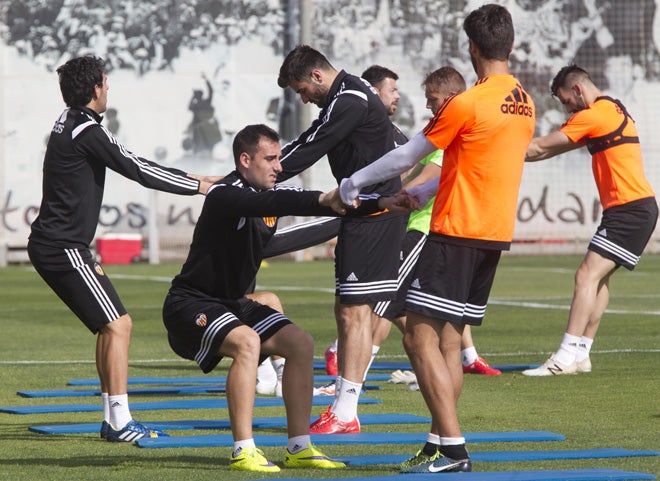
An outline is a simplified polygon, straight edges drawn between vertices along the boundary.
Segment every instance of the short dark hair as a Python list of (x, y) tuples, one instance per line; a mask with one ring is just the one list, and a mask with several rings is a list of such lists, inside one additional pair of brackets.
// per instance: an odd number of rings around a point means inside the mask
[(279, 134), (271, 128), (263, 124), (254, 124), (252, 125), (248, 125), (241, 130), (235, 135), (232, 146), (235, 165), (238, 166), (239, 164), (240, 155), (245, 152), (252, 156), (256, 153), (259, 142), (262, 137), (264, 137), (275, 142), (279, 142), (280, 140)]
[(552, 81), (550, 89), (553, 96), (557, 96), (559, 88), (566, 88), (571, 86), (569, 84), (578, 82), (584, 79), (590, 79), (588, 72), (575, 64), (571, 64), (562, 68), (556, 75)]
[(428, 88), (435, 92), (439, 91), (442, 87), (447, 86), (450, 91), (461, 92), (466, 89), (466, 83), (462, 75), (454, 68), (450, 66), (444, 66), (427, 74), (422, 83), (422, 87)]
[(390, 78), (396, 81), (399, 77), (395, 72), (385, 67), (378, 65), (372, 65), (364, 71), (361, 75), (361, 77), (369, 82), (374, 87), (381, 83), (384, 79)]
[(468, 37), (475, 45), (483, 57), (488, 60), (508, 60), (514, 41), (514, 30), (512, 18), (509, 12), (505, 7), (495, 4), (486, 4), (473, 11), (464, 19), (463, 27)]
[(93, 56), (82, 56), (70, 60), (56, 69), (59, 79), (59, 84), (63, 99), (66, 105), (70, 107), (85, 106), (92, 100), (96, 86), (103, 87), (103, 77), (105, 73), (105, 64), (103, 59)]
[(308, 45), (298, 45), (288, 53), (279, 71), (278, 84), (281, 88), (285, 88), (289, 86), (292, 80), (299, 81), (305, 80), (311, 73), (312, 70), (316, 68), (326, 70), (334, 68), (323, 54)]

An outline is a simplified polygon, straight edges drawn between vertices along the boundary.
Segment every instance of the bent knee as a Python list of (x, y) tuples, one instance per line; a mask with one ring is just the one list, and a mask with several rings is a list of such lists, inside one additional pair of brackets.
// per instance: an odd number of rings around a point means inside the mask
[(261, 349), (261, 341), (259, 335), (252, 329), (246, 326), (240, 326), (230, 332), (223, 342), (220, 348), (221, 354), (234, 358), (245, 356), (250, 357), (258, 357)]
[(100, 332), (105, 334), (120, 335), (130, 335), (132, 328), (132, 319), (129, 314), (124, 314), (118, 318), (104, 325), (100, 330)]
[(296, 346), (302, 353), (313, 357), (314, 342), (312, 336), (307, 332), (299, 328), (296, 338), (297, 339)]
[(264, 347), (269, 354), (276, 354), (288, 358), (306, 359), (307, 358), (312, 359), (314, 346), (312, 335), (293, 324), (284, 327), (264, 343)]
[(307, 332), (300, 328), (294, 325), (290, 325), (283, 329), (282, 330), (283, 336), (286, 340), (287, 351), (295, 351), (298, 355), (313, 357), (313, 352), (314, 344), (312, 336)]
[(598, 282), (599, 280), (597, 273), (592, 270), (587, 264), (583, 263), (578, 268), (575, 273), (574, 279), (576, 286), (582, 286)]
[(405, 331), (402, 337), (402, 341), (405, 351), (409, 354), (414, 353), (416, 346), (415, 339), (415, 335), (409, 331)]

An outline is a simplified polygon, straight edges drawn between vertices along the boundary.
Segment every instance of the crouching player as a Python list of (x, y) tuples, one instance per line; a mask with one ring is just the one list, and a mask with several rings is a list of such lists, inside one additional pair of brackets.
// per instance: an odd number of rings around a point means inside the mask
[(227, 376), (227, 398), (234, 448), (230, 458), (230, 468), (234, 470), (276, 472), (281, 468), (268, 460), (255, 445), (252, 432), (252, 423), (257, 367), (268, 355), (278, 355), (286, 358), (282, 384), (288, 424), (288, 444), (283, 463), (284, 467), (299, 468), (342, 468), (344, 464), (328, 458), (311, 443), (309, 432), (313, 383), (313, 341), (310, 335), (295, 325), (280, 312), (246, 297), (245, 293), (256, 276), (263, 257), (263, 247), (274, 234), (279, 216), (288, 215), (314, 216), (346, 213), (336, 191), (327, 194), (274, 185), (277, 175), (281, 170), (280, 160), (281, 152), (278, 133), (264, 125), (248, 125), (237, 134), (232, 145), (236, 170), (209, 188), (193, 237), (189, 253), (180, 273), (173, 280), (163, 308), (163, 317), (172, 349), (183, 358), (195, 360), (204, 373), (214, 369), (224, 356), (233, 358)]

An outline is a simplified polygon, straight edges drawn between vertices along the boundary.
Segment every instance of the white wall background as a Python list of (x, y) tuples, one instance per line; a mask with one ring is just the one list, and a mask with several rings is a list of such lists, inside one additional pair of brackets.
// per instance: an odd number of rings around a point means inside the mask
[[(167, 153), (160, 161), (192, 172), (222, 174), (232, 170), (231, 149), (232, 133), (249, 123), (267, 123), (277, 128), (277, 120), (266, 116), (270, 100), (283, 94), (275, 82), (283, 54), (271, 45), (281, 41), (282, 15), (279, 2), (244, 1), (271, 12), (273, 21), (260, 26), (261, 16), (238, 22), (242, 29), (229, 44), (221, 35), (183, 48), (167, 68), (139, 73), (131, 69), (113, 69), (109, 75), (109, 107), (116, 108), (121, 126), (118, 137), (133, 152), (154, 160), (157, 150)], [(547, 82), (557, 70), (575, 58), (602, 62), (597, 73), (607, 80), (606, 92), (621, 99), (636, 120), (643, 148), (647, 175), (656, 189), (660, 189), (660, 138), (655, 131), (655, 118), (660, 99), (660, 63), (652, 32), (646, 32), (642, 51), (648, 61), (641, 61), (636, 39), (626, 38), (629, 18), (621, 13), (629, 12), (628, 2), (608, 2), (606, 9), (592, 0), (578, 2), (529, 0), (525, 2), (501, 1), (511, 9), (518, 34), (511, 68), (533, 95), (537, 106), (537, 132), (544, 133), (559, 126), (565, 117), (560, 105), (548, 97)], [(420, 83), (428, 70), (450, 64), (461, 70), (470, 85), (475, 78), (466, 54), (466, 41), (461, 26), (464, 13), (484, 1), (456, 2), (385, 0), (314, 2), (313, 45), (328, 55), (334, 66), (358, 74), (375, 62), (395, 70), (400, 75), (399, 86), (414, 109), (413, 122), (403, 126), (411, 135), (420, 130), (429, 117)], [(68, 58), (50, 59), (25, 50), (24, 45), (10, 40), (10, 25), (3, 24), (4, 40), (0, 40), (0, 244), (24, 245), (41, 196), (41, 171), (46, 135), (64, 107), (53, 68)], [(516, 227), (516, 241), (543, 240), (547, 243), (514, 246), (514, 252), (543, 252), (563, 242), (576, 246), (579, 253), (595, 230), (601, 212), (593, 207), (597, 196), (591, 173), (590, 155), (582, 150), (526, 167), (520, 192), (519, 218)], [(146, 232), (142, 217), (149, 204), (149, 193), (143, 188), (112, 173), (108, 175), (104, 209), (97, 235), (109, 232)], [(182, 143), (191, 115), (187, 107), (194, 89), (206, 89), (201, 73), (208, 77), (214, 88), (213, 104), (225, 138), (214, 149), (212, 158), (194, 158), (184, 152)], [(163, 242), (187, 244), (203, 199), (157, 193), (158, 220)], [(323, 160), (314, 167), (310, 181), (313, 188), (328, 190), (335, 184)], [(232, 12), (216, 17), (216, 24), (225, 26)], [(653, 1), (636, 0), (647, 13)], [(655, 237), (648, 249), (658, 250)]]

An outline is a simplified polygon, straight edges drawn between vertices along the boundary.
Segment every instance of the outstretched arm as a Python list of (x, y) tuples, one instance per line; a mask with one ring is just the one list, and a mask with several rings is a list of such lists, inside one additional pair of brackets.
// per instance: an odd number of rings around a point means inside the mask
[(347, 179), (342, 179), (340, 187), (341, 199), (348, 205), (354, 205), (359, 192), (363, 187), (387, 180), (397, 176), (409, 169), (426, 156), (437, 149), (420, 131), (409, 142), (391, 151), (372, 163), (356, 172)]
[(292, 225), (285, 227), (279, 228), (265, 246), (263, 254), (264, 258), (268, 258), (303, 249), (324, 243), (337, 236), (341, 221), (341, 217), (318, 217), (311, 220)]
[(429, 179), (437, 179), (440, 175), (442, 167), (434, 162), (430, 162), (423, 166), (420, 172), (415, 177), (411, 177), (407, 178), (403, 184), (403, 188), (408, 189), (412, 187), (426, 183)]
[(407, 195), (415, 199), (420, 207), (416, 207), (416, 210), (422, 206), (426, 205), (431, 198), (436, 195), (439, 185), (439, 176), (437, 177), (431, 178), (422, 184), (418, 184), (410, 187), (406, 187), (405, 191)]
[(207, 195), (206, 194), (210, 186), (221, 179), (225, 176), (207, 176), (196, 174), (187, 173), (187, 176), (191, 178), (195, 179), (199, 181), (199, 188), (198, 192), (203, 195)]
[(213, 96), (213, 88), (211, 83), (208, 79), (205, 74), (202, 74), (202, 77), (206, 84), (207, 88), (207, 99), (206, 99), (209, 104), (212, 100)]
[(339, 95), (325, 114), (315, 120), (308, 129), (282, 148), (282, 156), (280, 160), (283, 170), (278, 174), (277, 182), (282, 182), (298, 174), (312, 165), (333, 149), (341, 140), (346, 138), (363, 120), (367, 116), (368, 108), (367, 101), (355, 95)]
[(537, 137), (533, 139), (528, 147), (525, 160), (527, 162), (534, 162), (542, 160), (582, 147), (585, 143), (576, 143), (570, 140), (567, 135), (560, 131), (556, 131), (541, 137)]
[(322, 206), (329, 207), (335, 212), (341, 215), (346, 214), (346, 206), (342, 202), (338, 192), (338, 188), (326, 193), (321, 193), (319, 197), (319, 204)]
[(148, 188), (176, 194), (193, 195), (201, 192), (205, 187), (201, 185), (200, 176), (191, 176), (179, 169), (172, 167), (167, 167), (150, 160), (138, 156), (119, 143), (108, 130), (94, 122), (89, 122), (77, 141), (77, 148), (91, 157), (97, 159), (115, 172)]

